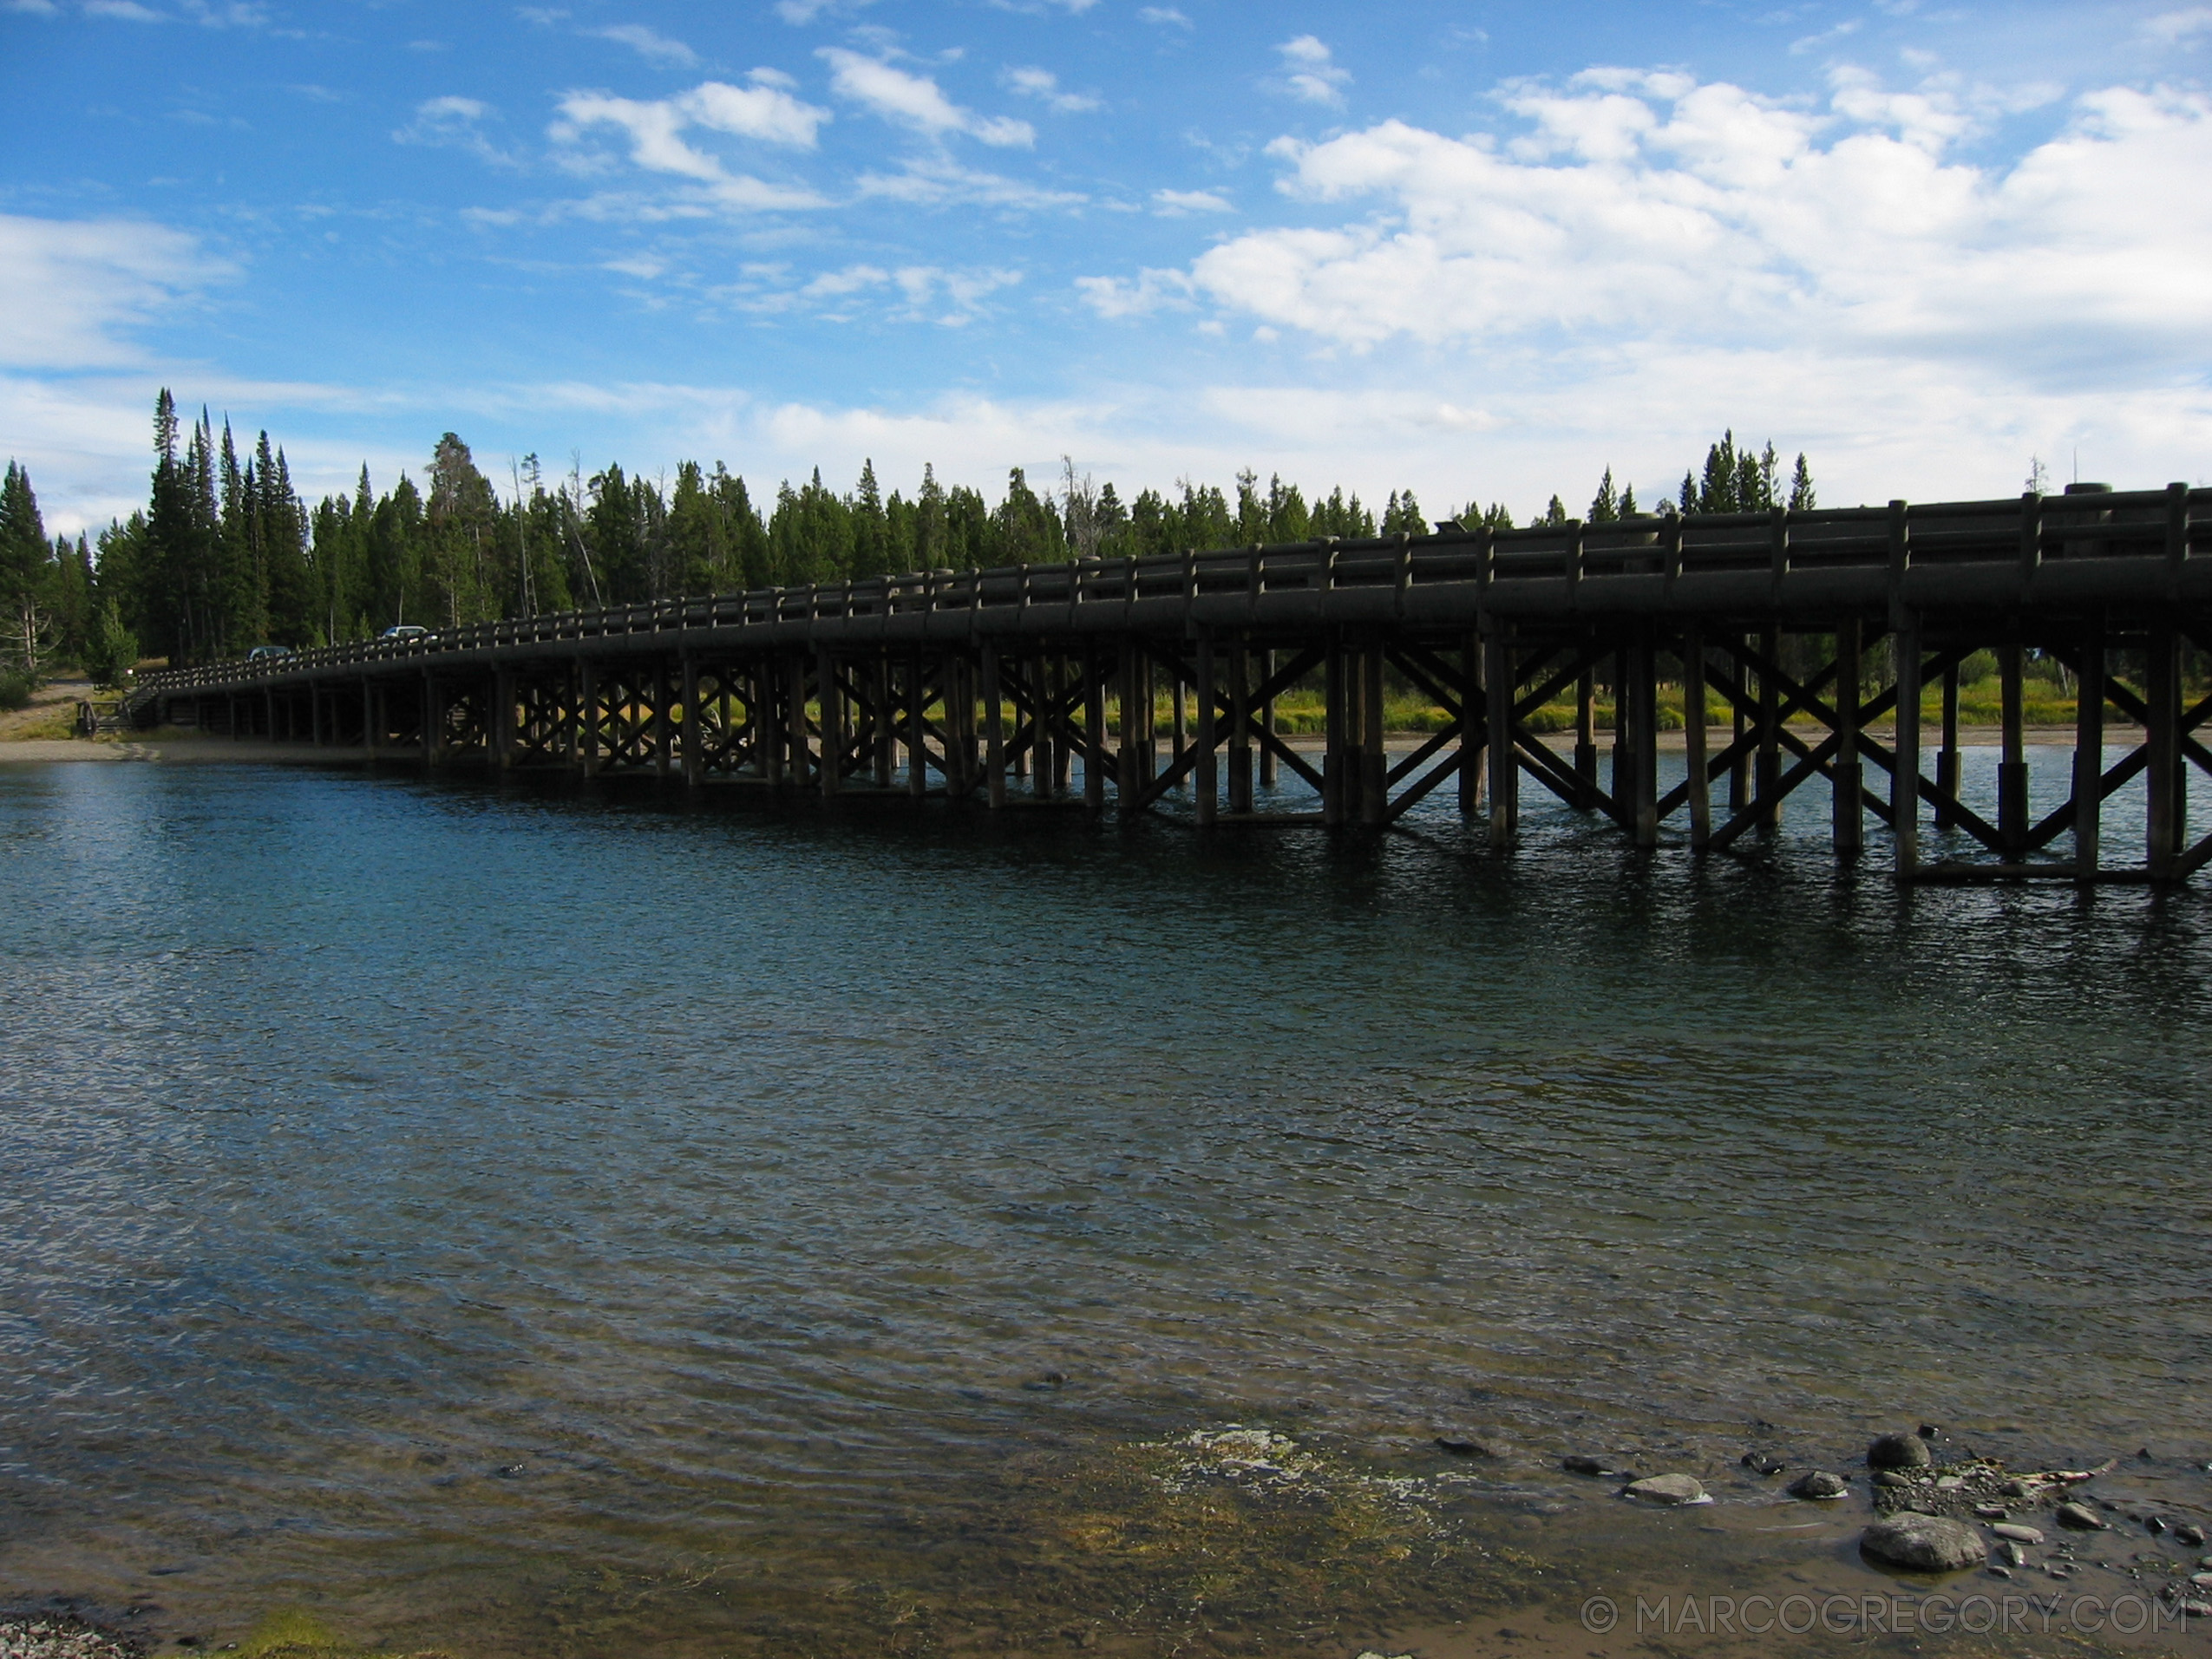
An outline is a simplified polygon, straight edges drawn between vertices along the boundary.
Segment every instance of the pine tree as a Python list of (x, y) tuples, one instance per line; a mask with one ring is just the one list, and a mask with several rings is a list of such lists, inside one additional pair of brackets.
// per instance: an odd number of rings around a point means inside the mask
[(1612, 473), (1608, 466), (1605, 471), (1600, 486), (1588, 510), (1587, 521), (1591, 523), (1608, 523), (1617, 520), (1621, 515), (1620, 502), (1616, 492)]
[(0, 482), (0, 604), (6, 605), (7, 652), (24, 678), (36, 683), (51, 628), (51, 617), (44, 604), (50, 552), (28, 472), (11, 459)]
[(852, 532), (851, 575), (855, 578), (892, 574), (887, 519), (871, 458), (865, 460), (860, 479), (849, 503)]
[(1806, 455), (1801, 451), (1796, 458), (1787, 505), (1792, 512), (1813, 511), (1816, 506), (1816, 493)]
[(1544, 515), (1539, 522), (1548, 526), (1558, 526), (1566, 525), (1568, 521), (1568, 516), (1561, 499), (1555, 493), (1550, 499)]

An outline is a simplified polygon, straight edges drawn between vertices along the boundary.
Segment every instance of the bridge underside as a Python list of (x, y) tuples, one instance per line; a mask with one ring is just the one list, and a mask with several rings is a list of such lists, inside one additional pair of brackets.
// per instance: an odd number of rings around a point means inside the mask
[[(1774, 833), (1791, 797), (1816, 797), (1842, 856), (1861, 854), (1869, 820), (1897, 844), (1901, 868), (1915, 879), (2182, 879), (2212, 860), (2212, 839), (2185, 842), (2188, 775), (2212, 767), (2202, 735), (2212, 702), (2183, 697), (2182, 650), (2212, 650), (2212, 628), (2192, 622), (1921, 617), (1916, 637), (1853, 615), (1821, 628), (1617, 618), (1562, 625), (1532, 619), (1456, 635), (1344, 629), (1322, 638), (1279, 630), (1201, 629), (1194, 639), (1053, 640), (902, 648), (585, 653), (457, 672), (442, 665), (172, 695), (149, 713), (163, 722), (427, 766), (656, 776), (695, 787), (727, 783), (836, 796), (868, 793), (974, 801), (995, 808), (1056, 803), (1131, 813), (1184, 801), (1195, 820), (1384, 826), (1439, 791), (1509, 846), (1530, 787), (1609, 821), (1637, 845), (1718, 852)], [(2032, 656), (2058, 663), (2078, 688), (2065, 799), (2031, 813), (2023, 669)], [(1958, 692), (1960, 666), (1984, 650), (1996, 656), (2003, 701), (1995, 791), (1962, 783)], [(2141, 775), (2149, 801), (2141, 857), (2111, 859), (2103, 844), (2104, 802)], [(1444, 714), (1438, 728), (1386, 747), (1386, 689), (1409, 690)], [(1276, 709), (1293, 689), (1319, 694), (1324, 716), (1319, 745), (1286, 734)], [(1922, 821), (1962, 834), (1979, 857), (1924, 863), (1917, 845)], [(1264, 811), (1285, 773), (1311, 786), (1307, 811)], [(1571, 733), (1539, 731), (1538, 710), (1574, 709)], [(1661, 742), (1683, 751), (1682, 775), (1662, 788)], [(1921, 689), (1939, 687), (1940, 713), (1921, 729)]]
[[(1838, 854), (1857, 857), (1872, 822), (1908, 879), (2182, 880), (2212, 860), (2212, 839), (2188, 842), (2187, 783), (2212, 757), (2200, 735), (2212, 706), (2184, 693), (2183, 663), (2212, 644), (2212, 490), (2166, 491), (1475, 531), (988, 572), (941, 572), (533, 617), (154, 676), (132, 698), (135, 715), (436, 765), (657, 775), (697, 789), (724, 782), (839, 797), (864, 792), (978, 801), (993, 809), (1056, 802), (1136, 815), (1175, 800), (1202, 826), (1223, 821), (1384, 826), (1442, 790), (1508, 848), (1531, 787), (1610, 822), (1637, 846), (1718, 852), (1772, 834), (1793, 796), (1822, 798)], [(2024, 676), (2054, 663), (2078, 692), (2065, 794), (2030, 789)], [(1966, 777), (1959, 729), (1960, 668), (1986, 650), (1998, 663), (2000, 756), (1993, 783)], [(2103, 846), (2106, 803), (2141, 777), (2140, 852)], [(1437, 728), (1386, 748), (1387, 696), (1443, 711)], [(1291, 693), (1322, 728), (1293, 742), (1279, 715)], [(1679, 731), (1681, 778), (1662, 788), (1661, 730)], [(1970, 856), (1923, 859), (1927, 826)], [(1288, 773), (1312, 794), (1269, 788)], [(1601, 757), (1600, 689), (1611, 693)], [(1571, 709), (1567, 740), (1544, 730)]]

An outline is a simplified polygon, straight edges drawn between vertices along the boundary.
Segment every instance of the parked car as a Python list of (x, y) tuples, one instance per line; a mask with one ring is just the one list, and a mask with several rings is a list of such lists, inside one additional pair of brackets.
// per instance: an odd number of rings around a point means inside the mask
[(398, 624), (383, 630), (378, 638), (385, 640), (409, 640), (427, 637), (431, 630), (423, 626), (416, 624)]
[(253, 662), (286, 657), (294, 654), (291, 648), (271, 644), (254, 647), (249, 651), (247, 661)]

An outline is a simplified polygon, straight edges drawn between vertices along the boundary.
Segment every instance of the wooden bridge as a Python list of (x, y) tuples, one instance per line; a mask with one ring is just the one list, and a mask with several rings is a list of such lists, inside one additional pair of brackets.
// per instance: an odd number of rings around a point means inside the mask
[[(1447, 783), (1498, 848), (1515, 842), (1525, 785), (1609, 819), (1637, 845), (1715, 852), (1773, 830), (1788, 796), (1824, 785), (1838, 854), (1858, 856), (1868, 817), (1888, 827), (1899, 875), (1910, 879), (2181, 880), (2212, 859), (2212, 839), (2186, 841), (2186, 776), (2212, 761), (2198, 735), (2212, 699), (2184, 702), (2183, 649), (2212, 650), (2212, 491), (2176, 484), (2150, 493), (2078, 486), (2061, 495), (1851, 509), (1677, 517), (1275, 545), (1168, 557), (916, 574), (528, 617), (146, 676), (125, 709), (140, 726), (169, 722), (423, 763), (651, 772), (697, 788), (721, 780), (835, 796), (861, 790), (1142, 813), (1185, 789), (1197, 820), (1385, 826)], [(2024, 653), (2057, 660), (2079, 686), (2069, 799), (2039, 818), (2031, 815), (2021, 693)], [(1996, 654), (2002, 690), (2002, 752), (1994, 800), (1962, 799), (1957, 722), (1959, 665), (1982, 649)], [(1444, 710), (1443, 728), (1395, 757), (1385, 747), (1384, 689), (1392, 674)], [(2147, 785), (2142, 862), (2104, 860), (2102, 804), (2141, 773)], [(1685, 721), (1684, 781), (1660, 789), (1661, 683), (1679, 684), (1687, 710), (1724, 703), (1726, 724)], [(1319, 766), (1276, 729), (1276, 699), (1318, 683), (1326, 708)], [(1312, 786), (1319, 813), (1261, 813), (1256, 795), (1285, 769)], [(1537, 710), (1572, 695), (1577, 718), (1571, 752), (1556, 752), (1530, 724)], [(1921, 828), (1963, 830), (1980, 857), (1924, 863)], [(1599, 768), (1593, 686), (1616, 687), (1611, 767)], [(1942, 686), (1934, 775), (1924, 770), (1923, 688)], [(2107, 736), (2130, 745), (2107, 765)]]

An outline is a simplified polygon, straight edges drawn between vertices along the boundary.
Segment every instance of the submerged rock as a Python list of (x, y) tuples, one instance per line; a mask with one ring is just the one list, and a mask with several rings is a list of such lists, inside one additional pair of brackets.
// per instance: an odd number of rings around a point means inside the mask
[(1685, 1474), (1671, 1473), (1648, 1477), (1631, 1482), (1624, 1490), (1624, 1495), (1638, 1500), (1662, 1506), (1675, 1506), (1710, 1503), (1711, 1499), (1697, 1479)]
[(1610, 1465), (1601, 1460), (1585, 1455), (1574, 1454), (1562, 1458), (1561, 1466), (1567, 1473), (1594, 1476), (1602, 1476), (1616, 1473)]
[(2044, 1541), (2044, 1534), (2037, 1528), (2013, 1523), (2000, 1523), (1992, 1526), (1991, 1531), (1999, 1538), (2023, 1544), (2039, 1545)]
[(2092, 1510), (2079, 1502), (2067, 1502), (2058, 1506), (2053, 1512), (2053, 1518), (2060, 1525), (2075, 1530), (2086, 1531), (2107, 1530), (2108, 1524)]
[(1788, 1495), (1806, 1500), (1826, 1500), (1840, 1499), (1848, 1494), (1848, 1482), (1842, 1477), (1826, 1471), (1813, 1471), (1803, 1475), (1787, 1488)]
[(1879, 1469), (1924, 1468), (1933, 1465), (1933, 1454), (1926, 1440), (1917, 1434), (1897, 1433), (1881, 1435), (1871, 1443), (1867, 1453), (1867, 1461), (1870, 1466)]
[(1895, 1567), (1925, 1572), (1953, 1572), (1983, 1564), (1986, 1549), (1980, 1535), (1961, 1522), (1912, 1512), (1901, 1512), (1870, 1525), (1862, 1536), (1861, 1547), (1863, 1553)]

